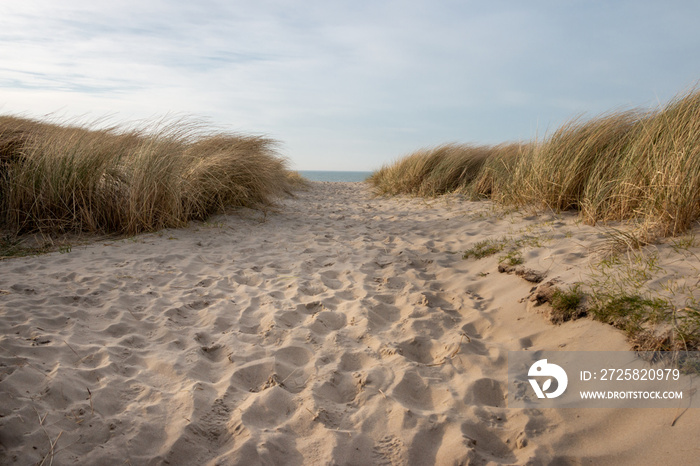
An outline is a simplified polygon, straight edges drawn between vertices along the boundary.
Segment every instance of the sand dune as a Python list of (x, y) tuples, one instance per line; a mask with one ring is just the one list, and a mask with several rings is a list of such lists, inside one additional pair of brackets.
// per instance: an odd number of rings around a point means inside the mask
[(313, 183), (311, 189), (281, 203), (276, 212), (238, 211), (192, 227), (72, 248), (72, 252), (0, 261), (0, 463), (136, 465), (247, 464), (650, 464), (657, 460), (688, 465), (697, 459), (700, 422), (692, 411), (677, 418), (677, 410), (531, 410), (506, 408), (508, 350), (624, 350), (629, 347), (620, 331), (588, 319), (552, 326), (523, 300), (533, 285), (517, 276), (497, 273), (497, 259), (462, 260), (462, 252), (480, 239), (507, 234), (548, 235), (548, 244), (525, 252), (526, 266), (572, 281), (603, 234), (598, 229), (577, 224), (572, 216), (509, 214), (486, 202), (476, 203), (453, 196), (436, 199), (374, 199), (360, 183)]

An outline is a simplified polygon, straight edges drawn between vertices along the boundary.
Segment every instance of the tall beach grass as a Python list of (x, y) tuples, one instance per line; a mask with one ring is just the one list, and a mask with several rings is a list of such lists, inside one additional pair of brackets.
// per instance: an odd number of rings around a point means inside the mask
[(42, 122), (18, 117), (0, 116), (0, 227), (17, 234), (25, 232), (112, 232), (132, 234), (185, 225), (189, 220), (205, 218), (230, 206), (258, 207), (270, 204), (275, 197), (290, 189), (290, 175), (285, 160), (276, 153), (274, 141), (266, 138), (205, 131), (197, 124), (179, 121), (137, 129), (122, 127), (98, 129), (83, 125), (74, 126)]
[(700, 217), (700, 91), (692, 90), (653, 110), (634, 109), (610, 112), (589, 120), (573, 119), (540, 141), (505, 144), (495, 146), (449, 145), (420, 150), (378, 170), (369, 179), (377, 193), (431, 196), (451, 192), (461, 192), (477, 198), (491, 198), (498, 202), (515, 205), (536, 204), (558, 210), (577, 210), (587, 223), (638, 218), (659, 235), (673, 235), (681, 233)]

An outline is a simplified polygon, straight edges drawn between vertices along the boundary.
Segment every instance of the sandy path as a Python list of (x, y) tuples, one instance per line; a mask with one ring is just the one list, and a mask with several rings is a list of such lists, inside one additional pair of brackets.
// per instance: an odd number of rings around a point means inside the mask
[(53, 459), (53, 464), (527, 464), (639, 464), (639, 460), (697, 458), (698, 420), (694, 413), (671, 423), (677, 413), (669, 410), (518, 410), (505, 408), (507, 351), (525, 349), (627, 349), (622, 334), (588, 319), (553, 327), (519, 300), (527, 295), (532, 284), (496, 271), (497, 259), (463, 260), (460, 253), (482, 238), (504, 235), (548, 236), (547, 246), (528, 249), (525, 265), (555, 274), (573, 274), (602, 233), (594, 228), (577, 225), (572, 217), (497, 213), (489, 203), (472, 203), (453, 196), (429, 202), (417, 199), (373, 199), (361, 183), (314, 183), (312, 189), (282, 203), (276, 213), (242, 211), (185, 229), (75, 248), (69, 253), (0, 261), (0, 464), (32, 464)]

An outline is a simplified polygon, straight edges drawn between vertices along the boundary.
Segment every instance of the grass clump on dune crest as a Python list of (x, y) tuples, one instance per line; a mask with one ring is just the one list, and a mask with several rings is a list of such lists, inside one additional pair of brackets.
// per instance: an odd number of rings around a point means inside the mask
[[(632, 232), (612, 229), (602, 251), (601, 273), (580, 284), (570, 290), (557, 292), (552, 296), (553, 321), (561, 322), (586, 315), (624, 330), (634, 348), (640, 350), (697, 350), (700, 346), (700, 308), (697, 296), (697, 285), (689, 286), (671, 279), (665, 290), (654, 286), (655, 257), (641, 250), (663, 237), (680, 235), (700, 219), (700, 91), (693, 90), (654, 110), (628, 110), (611, 112), (589, 120), (573, 119), (540, 141), (481, 147), (476, 151), (464, 145), (459, 158), (450, 158), (441, 150), (419, 151), (378, 171), (369, 180), (379, 194), (435, 195), (444, 192), (464, 193), (475, 199), (489, 198), (505, 205), (534, 205), (556, 210), (575, 210), (587, 224), (612, 221), (635, 220), (636, 226)], [(486, 239), (464, 253), (464, 258), (477, 258), (500, 252), (498, 243)], [(472, 167), (468, 177), (457, 178), (443, 174), (458, 172), (462, 167)], [(627, 263), (617, 257), (624, 252), (636, 259)], [(501, 258), (504, 262), (519, 259), (507, 255)], [(692, 237), (684, 241), (687, 248), (695, 242)], [(444, 186), (441, 192), (430, 188), (435, 185)], [(673, 248), (683, 248), (680, 239)], [(435, 178), (445, 178), (442, 185)]]
[(517, 191), (512, 183), (513, 178), (517, 176), (518, 170), (522, 169), (520, 161), (528, 159), (535, 146), (535, 143), (505, 143), (491, 148), (490, 156), (486, 159), (472, 182), (458, 187), (456, 191), (466, 194), (478, 199), (490, 198), (502, 204), (516, 205), (520, 203), (517, 199)]
[(131, 234), (185, 225), (189, 220), (205, 218), (230, 206), (258, 207), (269, 204), (274, 197), (290, 189), (291, 183), (285, 160), (276, 155), (274, 141), (262, 137), (203, 132), (196, 124), (179, 122), (142, 129), (113, 128), (102, 129), (46, 123), (15, 117), (0, 117), (0, 226), (15, 233), (36, 231), (47, 232), (111, 232)]
[(601, 166), (607, 166), (614, 155), (623, 151), (630, 135), (630, 131), (640, 117), (636, 111), (627, 111), (608, 114), (586, 121), (572, 120), (558, 129), (526, 157), (521, 159), (512, 181), (513, 185), (517, 187), (516, 196), (524, 203), (540, 203), (557, 210), (580, 209), (584, 199), (583, 192), (591, 180), (592, 172)]
[(460, 187), (469, 184), (478, 174), (484, 161), (490, 156), (492, 151), (491, 147), (481, 146), (447, 144), (436, 148), (418, 151), (397, 162), (392, 165), (386, 166), (371, 175), (368, 181), (374, 185), (379, 193), (392, 195), (401, 194), (407, 194), (423, 196), (434, 196), (454, 191)]
[(627, 144), (607, 165), (599, 164), (593, 172), (585, 193), (584, 218), (590, 221), (599, 220), (610, 220), (634, 216), (638, 212), (660, 226), (662, 234), (675, 235), (685, 231), (700, 215), (700, 91), (676, 98), (659, 111), (647, 113), (632, 129)]
[(564, 125), (542, 141), (485, 146), (452, 145), (419, 151), (382, 168), (368, 179), (378, 194), (404, 194), (430, 196), (450, 192), (463, 192), (477, 198), (490, 198), (498, 202), (515, 205), (534, 204), (558, 210), (577, 210), (587, 223), (635, 218), (642, 220), (648, 231), (660, 236), (682, 234), (700, 215), (700, 91), (695, 90), (677, 97), (664, 106), (651, 111), (631, 110), (611, 112), (587, 121), (575, 119)]

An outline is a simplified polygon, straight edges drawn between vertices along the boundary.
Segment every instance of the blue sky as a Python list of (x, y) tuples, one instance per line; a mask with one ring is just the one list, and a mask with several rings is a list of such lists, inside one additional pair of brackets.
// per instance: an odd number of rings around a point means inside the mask
[(106, 117), (114, 123), (188, 115), (225, 130), (267, 135), (281, 142), (280, 150), (297, 169), (342, 170), (371, 170), (419, 148), (450, 142), (495, 143), (540, 137), (580, 113), (592, 116), (611, 109), (655, 106), (694, 86), (700, 78), (700, 2), (626, 0), (492, 1), (290, 1), (70, 0), (0, 1), (0, 113), (88, 122)]

